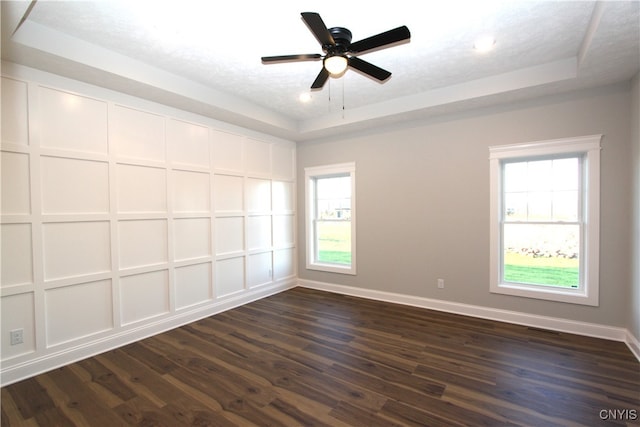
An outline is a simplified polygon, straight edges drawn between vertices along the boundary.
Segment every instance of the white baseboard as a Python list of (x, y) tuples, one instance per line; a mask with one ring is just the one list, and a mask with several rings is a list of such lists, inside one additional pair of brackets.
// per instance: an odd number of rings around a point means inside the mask
[(629, 331), (627, 331), (625, 342), (635, 356), (640, 362), (640, 342), (637, 337), (636, 337)]
[(307, 280), (298, 279), (298, 285), (302, 287), (364, 298), (458, 314), (550, 330), (623, 342), (625, 342), (635, 356), (640, 362), (640, 343), (627, 329), (565, 319), (524, 313), (473, 305), (388, 292)]
[(0, 372), (0, 388), (19, 381), (69, 364), (149, 337), (187, 324), (292, 288), (296, 286), (295, 279), (288, 279), (278, 282), (263, 286), (227, 297), (221, 298), (210, 304), (204, 305), (153, 321), (146, 322), (138, 327), (126, 329), (115, 333), (107, 333), (101, 336), (74, 346), (52, 351), (45, 354), (34, 357), (27, 355), (3, 362)]

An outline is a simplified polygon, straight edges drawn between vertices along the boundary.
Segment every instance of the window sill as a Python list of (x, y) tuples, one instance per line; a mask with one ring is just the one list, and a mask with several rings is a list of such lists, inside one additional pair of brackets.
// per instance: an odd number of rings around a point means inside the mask
[(491, 286), (491, 293), (515, 296), (574, 304), (594, 306), (599, 306), (597, 296), (590, 295), (584, 290), (555, 288), (531, 286), (523, 284), (507, 283), (499, 283)]
[(328, 272), (342, 274), (352, 275), (356, 275), (356, 271), (355, 266), (351, 265), (352, 266), (343, 266), (335, 264), (312, 263), (306, 265), (307, 270), (312, 270)]

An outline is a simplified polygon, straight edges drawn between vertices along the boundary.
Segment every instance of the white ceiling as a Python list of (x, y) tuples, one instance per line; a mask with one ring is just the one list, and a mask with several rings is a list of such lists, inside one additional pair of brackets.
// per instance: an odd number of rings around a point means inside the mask
[[(208, 0), (176, 0), (42, 1), (2, 2), (2, 60), (34, 67), (285, 138), (300, 141), (437, 115), (629, 80), (640, 70), (640, 1), (576, 1), (462, 0), (432, 1), (396, 0), (384, 7), (370, 1), (321, 2), (298, 0), (259, 1), (237, 0), (221, 3)], [(328, 27), (342, 26), (352, 30), (353, 42), (402, 25), (410, 27), (411, 41), (362, 55), (363, 59), (392, 72), (392, 77), (382, 84), (350, 69), (341, 79), (330, 79), (321, 91), (312, 91), (312, 101), (303, 105), (297, 97), (307, 91), (321, 68), (321, 61), (261, 64), (260, 56), (323, 52), (299, 14), (305, 11), (319, 12)], [(475, 38), (487, 34), (496, 37), (495, 50), (482, 55), (472, 49)]]

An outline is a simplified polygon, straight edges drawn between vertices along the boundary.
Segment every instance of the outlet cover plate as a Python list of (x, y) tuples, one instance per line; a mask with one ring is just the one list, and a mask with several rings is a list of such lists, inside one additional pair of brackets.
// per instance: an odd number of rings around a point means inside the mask
[(23, 335), (24, 331), (25, 330), (21, 329), (10, 330), (10, 343), (11, 345), (15, 345), (20, 344), (24, 342), (24, 338)]

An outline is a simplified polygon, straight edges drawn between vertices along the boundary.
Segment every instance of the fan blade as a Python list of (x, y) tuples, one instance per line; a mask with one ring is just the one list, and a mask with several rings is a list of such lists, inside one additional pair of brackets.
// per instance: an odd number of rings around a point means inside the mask
[(333, 38), (319, 14), (314, 12), (302, 12), (301, 15), (304, 20), (318, 41), (323, 47), (329, 45), (335, 45), (335, 42)]
[(322, 54), (300, 54), (296, 55), (291, 55), (273, 56), (261, 57), (262, 62), (268, 62), (291, 61), (295, 61), (316, 60), (322, 58)]
[(329, 73), (323, 66), (320, 72), (311, 86), (311, 89), (320, 89), (323, 87), (327, 80), (329, 76)]
[(349, 48), (349, 51), (355, 53), (361, 53), (367, 51), (410, 38), (410, 31), (406, 26), (402, 26), (383, 33), (352, 43)]
[(390, 77), (392, 73), (376, 66), (372, 64), (357, 57), (349, 57), (349, 66), (354, 68), (380, 81), (383, 81)]

